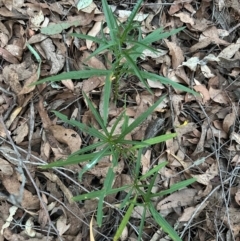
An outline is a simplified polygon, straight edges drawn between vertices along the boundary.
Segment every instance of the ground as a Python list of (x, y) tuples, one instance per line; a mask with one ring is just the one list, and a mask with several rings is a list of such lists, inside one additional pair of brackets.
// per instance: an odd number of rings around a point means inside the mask
[[(65, 159), (71, 154), (97, 141), (87, 133), (60, 120), (51, 110), (56, 110), (70, 118), (101, 130), (82, 93), (84, 91), (101, 114), (102, 94), (105, 78), (101, 76), (95, 76), (78, 80), (72, 79), (38, 85), (29, 85), (40, 79), (66, 72), (82, 69), (84, 61), (98, 46), (92, 41), (71, 37), (70, 33), (81, 33), (98, 37), (102, 26), (107, 37), (109, 29), (103, 24), (105, 20), (100, 1), (17, 0), (19, 1), (1, 0), (0, 5), (0, 164), (0, 240), (75, 240), (112, 240), (126, 212), (129, 205), (122, 209), (118, 207), (128, 190), (106, 196), (103, 206), (103, 225), (99, 227), (96, 220), (98, 201), (94, 198), (78, 202), (72, 200), (73, 196), (101, 189), (111, 163), (111, 156), (106, 156), (95, 166), (83, 174), (83, 178), (79, 180), (78, 175), (87, 163), (75, 164), (60, 168), (44, 169), (38, 168), (43, 164)], [(182, 31), (152, 45), (159, 53), (145, 52), (145, 57), (137, 59), (138, 68), (166, 77), (200, 94), (194, 95), (156, 81), (146, 80), (152, 92), (147, 91), (143, 84), (134, 76), (123, 77), (119, 83), (117, 100), (113, 101), (113, 95), (109, 104), (109, 127), (124, 109), (132, 122), (166, 93), (166, 98), (145, 121), (131, 132), (128, 138), (138, 141), (168, 133), (177, 133), (177, 137), (144, 150), (141, 160), (141, 173), (145, 173), (164, 161), (169, 163), (159, 170), (152, 193), (164, 190), (179, 182), (196, 177), (196, 182), (171, 194), (150, 199), (154, 206), (176, 231), (182, 240), (239, 240), (240, 226), (239, 206), (240, 202), (239, 175), (239, 149), (240, 145), (239, 124), (240, 22), (240, 4), (238, 0), (160, 1), (148, 0), (143, 2), (138, 14), (138, 20), (141, 25), (143, 38), (159, 27), (166, 31), (185, 26)], [(121, 240), (171, 240), (156, 222), (151, 213), (147, 213), (143, 225), (143, 234), (138, 238), (138, 233), (143, 211), (140, 205), (136, 205), (121, 236)], [(132, 163), (125, 158), (120, 158), (114, 181), (115, 189), (132, 181), (131, 171)], [(129, 1), (121, 0), (108, 2), (118, 19), (124, 22), (136, 3)], [(84, 62), (89, 68), (108, 69), (108, 61), (100, 54)], [(49, 29), (49, 24), (55, 24), (53, 28)]]

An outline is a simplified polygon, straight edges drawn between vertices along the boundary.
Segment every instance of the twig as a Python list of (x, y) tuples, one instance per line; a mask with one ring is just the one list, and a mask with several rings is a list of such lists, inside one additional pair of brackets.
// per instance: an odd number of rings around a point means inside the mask
[(59, 238), (59, 240), (63, 241), (61, 237), (57, 234), (59, 233), (55, 226), (53, 224), (51, 220), (47, 209), (45, 203), (44, 203), (40, 194), (40, 192), (35, 182), (32, 177), (30, 172), (23, 162), (23, 159), (11, 137), (4, 123), (2, 115), (0, 117), (0, 123), (1, 123), (12, 146), (18, 158), (18, 167), (15, 169), (21, 174), (22, 178), (22, 183), (20, 187), (19, 194), (18, 196), (12, 195), (10, 195), (8, 199), (10, 200), (10, 202), (19, 207), (21, 207), (21, 204), (23, 196), (24, 188), (26, 181), (26, 177), (25, 177), (23, 169), (25, 169), (26, 172), (36, 191), (37, 195), (44, 210), (46, 214), (47, 218), (49, 222), (49, 227), (51, 226), (58, 236)]

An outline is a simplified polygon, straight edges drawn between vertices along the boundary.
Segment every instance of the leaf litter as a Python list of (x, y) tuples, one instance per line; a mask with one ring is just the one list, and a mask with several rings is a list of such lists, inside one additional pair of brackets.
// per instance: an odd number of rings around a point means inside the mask
[[(84, 40), (67, 36), (71, 33), (83, 33), (98, 37), (104, 17), (100, 1), (55, 1), (23, 0), (21, 1), (1, 1), (0, 6), (0, 111), (1, 115), (0, 132), (1, 141), (0, 152), (0, 210), (1, 240), (111, 240), (123, 214), (115, 207), (127, 192), (121, 192), (117, 195), (111, 195), (106, 198), (104, 206), (104, 223), (101, 228), (97, 227), (95, 213), (97, 202), (93, 199), (78, 203), (72, 202), (71, 197), (101, 188), (112, 159), (104, 158), (93, 168), (83, 175), (82, 183), (78, 181), (77, 174), (84, 168), (84, 164), (70, 166), (56, 171), (49, 170), (42, 172), (36, 166), (65, 158), (72, 153), (94, 142), (87, 133), (60, 121), (52, 114), (51, 110), (56, 110), (77, 120), (100, 129), (82, 96), (81, 91), (87, 92), (102, 115), (104, 77), (100, 76), (77, 81), (69, 79), (55, 85), (28, 86), (38, 79), (38, 68), (41, 78), (72, 70), (83, 69), (84, 65), (107, 70), (108, 64), (101, 55), (85, 60), (97, 47), (91, 40)], [(160, 171), (152, 192), (156, 193), (190, 177), (195, 177), (198, 181), (187, 188), (161, 198), (153, 198), (152, 202), (158, 210), (178, 231), (183, 240), (216, 240), (220, 235), (222, 239), (237, 240), (240, 229), (239, 208), (239, 147), (240, 143), (239, 124), (239, 107), (240, 39), (239, 30), (240, 8), (239, 1), (184, 1), (175, 0), (168, 4), (145, 1), (135, 20), (141, 22), (143, 36), (161, 26), (168, 30), (185, 25), (185, 30), (153, 46), (159, 51), (155, 53), (145, 51), (139, 64), (142, 69), (149, 70), (191, 88), (200, 93), (200, 97), (194, 98), (188, 94), (152, 81), (147, 81), (154, 95), (149, 94), (134, 77), (120, 83), (120, 98), (116, 104), (110, 102), (109, 109), (110, 120), (109, 128), (124, 109), (132, 121), (140, 115), (164, 93), (169, 93), (168, 99), (159, 106), (151, 116), (127, 138), (134, 140), (142, 140), (150, 131), (156, 135), (174, 132), (178, 134), (176, 139), (169, 140), (164, 144), (152, 145), (141, 159), (142, 170), (143, 174), (155, 166), (167, 160), (169, 164)], [(140, 206), (136, 206), (120, 240), (137, 240), (135, 227), (139, 227), (143, 210)], [(162, 240), (167, 237), (158, 228), (150, 213), (147, 212), (142, 240)], [(116, 170), (114, 189), (131, 183), (130, 165), (122, 158)], [(134, 2), (124, 1), (108, 1), (120, 21), (126, 21), (126, 17), (131, 12)], [(25, 43), (29, 44), (39, 55), (37, 62)], [(21, 159), (24, 165), (25, 175), (18, 170)], [(159, 128), (153, 123), (159, 123), (164, 120), (164, 128)], [(115, 133), (122, 133), (119, 126)], [(103, 29), (107, 35), (109, 29)], [(110, 55), (108, 61), (112, 61)]]

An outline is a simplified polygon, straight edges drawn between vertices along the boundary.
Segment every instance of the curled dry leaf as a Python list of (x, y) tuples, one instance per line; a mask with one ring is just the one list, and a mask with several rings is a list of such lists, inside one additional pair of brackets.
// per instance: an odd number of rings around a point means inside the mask
[(27, 135), (28, 135), (29, 127), (27, 122), (23, 123), (15, 129), (16, 130), (12, 133), (16, 136), (13, 137), (14, 141), (18, 144), (22, 142)]
[(174, 16), (179, 17), (181, 21), (185, 23), (189, 23), (190, 25), (194, 25), (194, 20), (190, 15), (189, 13), (185, 12), (182, 12), (174, 14)]
[(40, 43), (41, 48), (43, 49), (45, 54), (46, 54), (46, 58), (51, 61), (52, 64), (50, 72), (51, 75), (56, 74), (63, 68), (65, 61), (65, 60), (64, 56), (57, 52), (56, 51), (55, 47), (53, 44), (52, 40), (49, 38), (48, 38), (44, 40)]
[(196, 175), (191, 174), (192, 176), (193, 177), (197, 179), (197, 183), (198, 182), (202, 184), (207, 186), (209, 184), (210, 180), (214, 178), (214, 177), (218, 175), (219, 171), (217, 163), (213, 163), (210, 168), (205, 172), (207, 173)]
[(65, 215), (61, 215), (58, 219), (56, 224), (57, 228), (58, 232), (59, 230), (59, 235), (61, 236), (70, 228), (70, 224), (67, 224), (67, 217)]
[(203, 104), (207, 103), (206, 102), (210, 100), (210, 96), (209, 92), (206, 87), (207, 86), (201, 85), (196, 85), (195, 87), (194, 85), (194, 90), (201, 93), (202, 99)]
[(28, 218), (28, 219), (25, 225), (25, 229), (24, 231), (26, 235), (27, 233), (27, 236), (31, 237), (35, 237), (36, 235), (36, 231), (33, 229), (34, 227), (33, 217), (32, 217)]
[(53, 125), (51, 128), (51, 130), (54, 136), (58, 141), (68, 145), (71, 151), (71, 153), (75, 152), (80, 149), (82, 142), (81, 138), (80, 137), (77, 132), (71, 129), (67, 129), (62, 126), (58, 125)]
[(224, 117), (223, 126), (223, 130), (227, 133), (229, 133), (229, 131), (232, 125), (234, 125), (236, 119), (236, 115), (233, 111), (232, 113), (227, 114), (225, 118)]
[(178, 46), (177, 45), (176, 43), (172, 42), (169, 41), (165, 39), (166, 40), (164, 40), (166, 44), (170, 51), (170, 55), (172, 56), (172, 65), (173, 69), (176, 69), (183, 63), (184, 59), (183, 53), (182, 49)]
[(13, 206), (11, 207), (10, 207), (9, 211), (9, 215), (4, 225), (2, 226), (1, 231), (1, 235), (3, 235), (3, 233), (4, 229), (8, 228), (10, 225), (13, 219), (13, 217), (15, 214), (18, 208), (19, 207)]

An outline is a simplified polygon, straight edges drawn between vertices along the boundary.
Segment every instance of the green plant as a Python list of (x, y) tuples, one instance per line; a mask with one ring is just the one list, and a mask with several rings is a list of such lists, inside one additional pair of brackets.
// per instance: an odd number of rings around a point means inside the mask
[[(73, 71), (45, 78), (35, 83), (38, 84), (50, 81), (58, 81), (66, 79), (82, 79), (94, 76), (107, 76), (104, 87), (103, 114), (101, 117), (84, 92), (83, 95), (101, 130), (70, 119), (58, 112), (54, 111), (55, 115), (65, 122), (76, 127), (94, 137), (99, 140), (98, 141), (72, 154), (66, 160), (62, 160), (40, 167), (44, 168), (59, 167), (89, 161), (88, 163), (83, 165), (83, 169), (79, 174), (79, 179), (81, 179), (84, 173), (93, 168), (104, 156), (111, 156), (112, 164), (109, 168), (101, 190), (83, 194), (74, 198), (75, 201), (98, 198), (97, 217), (97, 222), (100, 227), (103, 219), (103, 212), (104, 198), (109, 195), (128, 189), (128, 193), (125, 198), (121, 203), (121, 208), (128, 207), (128, 209), (113, 240), (117, 240), (128, 221), (135, 206), (140, 205), (144, 207), (143, 218), (139, 230), (139, 239), (140, 241), (144, 223), (144, 218), (147, 210), (149, 210), (156, 221), (173, 240), (181, 240), (175, 231), (157, 211), (152, 203), (152, 197), (165, 195), (187, 186), (195, 181), (195, 179), (186, 180), (173, 186), (168, 190), (153, 194), (152, 191), (159, 169), (168, 163), (166, 162), (161, 164), (150, 170), (145, 175), (141, 175), (140, 163), (141, 159), (142, 148), (158, 143), (163, 142), (176, 136), (175, 133), (167, 134), (139, 142), (126, 140), (126, 136), (142, 123), (162, 101), (164, 97), (162, 97), (144, 113), (131, 123), (129, 123), (129, 118), (123, 111), (109, 131), (108, 127), (108, 108), (112, 89), (114, 99), (118, 99), (118, 89), (119, 83), (124, 76), (136, 75), (150, 93), (151, 91), (145, 79), (150, 79), (155, 81), (159, 81), (164, 84), (173, 86), (175, 88), (195, 94), (192, 90), (168, 79), (153, 73), (142, 71), (136, 64), (137, 60), (145, 49), (157, 52), (154, 48), (150, 46), (154, 42), (170, 36), (177, 33), (183, 29), (181, 28), (165, 33), (162, 28), (154, 31), (142, 39), (141, 27), (134, 22), (134, 18), (143, 0), (139, 0), (135, 6), (128, 20), (124, 23), (119, 23), (108, 6), (106, 0), (102, 0), (103, 10), (106, 18), (106, 22), (110, 32), (108, 37), (103, 33), (103, 24), (100, 38), (79, 34), (71, 34), (72, 36), (94, 41), (100, 45), (89, 57), (95, 56), (105, 51), (111, 52), (113, 56), (113, 61), (110, 68), (106, 70), (100, 69), (92, 69), (88, 68), (78, 71)], [(118, 165), (120, 158), (132, 161), (133, 167), (133, 181), (131, 185), (123, 186), (116, 189), (112, 188), (115, 176), (114, 168)], [(120, 122), (122, 123), (121, 133), (116, 135), (115, 131)], [(136, 202), (141, 199), (141, 203)]]
[(157, 52), (157, 50), (151, 47), (152, 43), (168, 37), (177, 33), (185, 28), (175, 29), (169, 32), (163, 32), (163, 27), (155, 30), (144, 38), (142, 36), (141, 28), (140, 24), (135, 22), (134, 19), (140, 7), (143, 0), (138, 0), (131, 14), (125, 23), (120, 23), (114, 15), (108, 5), (106, 0), (102, 0), (103, 11), (106, 19), (106, 23), (109, 30), (109, 37), (104, 32), (102, 23), (101, 33), (101, 37), (93, 37), (88, 35), (73, 33), (71, 36), (89, 40), (96, 42), (99, 46), (87, 59), (100, 54), (106, 51), (111, 53), (113, 61), (107, 64), (111, 66), (108, 70), (98, 69), (91, 69), (86, 67), (86, 69), (78, 71), (73, 71), (45, 78), (35, 83), (38, 84), (48, 81), (58, 81), (66, 79), (82, 79), (94, 76), (106, 76), (106, 80), (104, 88), (104, 102), (107, 106), (111, 93), (111, 88), (112, 88), (115, 101), (118, 97), (118, 89), (120, 80), (129, 76), (134, 75), (141, 81), (148, 91), (152, 93), (147, 83), (146, 79), (150, 79), (154, 81), (159, 81), (164, 84), (173, 86), (175, 88), (195, 94), (195, 92), (188, 88), (162, 76), (142, 70), (137, 66), (137, 60), (142, 54), (144, 50), (149, 50), (153, 52)]
[[(163, 163), (152, 169), (146, 174), (142, 176), (140, 169), (142, 148), (158, 143), (163, 142), (176, 136), (176, 134), (172, 133), (156, 137), (142, 141), (134, 141), (126, 140), (126, 136), (142, 123), (163, 100), (164, 96), (161, 98), (145, 112), (129, 124), (129, 119), (123, 110), (109, 131), (107, 127), (104, 123), (104, 121), (84, 92), (83, 94), (90, 109), (102, 130), (100, 130), (86, 125), (77, 121), (69, 119), (64, 115), (58, 112), (54, 111), (55, 115), (65, 122), (78, 128), (82, 131), (85, 132), (98, 139), (98, 141), (74, 153), (67, 158), (67, 160), (62, 160), (40, 167), (43, 168), (59, 167), (89, 161), (89, 163), (85, 164), (82, 170), (79, 174), (79, 179), (81, 179), (83, 174), (92, 168), (105, 156), (111, 156), (112, 162), (112, 166), (109, 168), (101, 190), (96, 191), (77, 196), (73, 198), (76, 201), (98, 198), (97, 219), (98, 226), (101, 226), (103, 217), (103, 210), (104, 198), (109, 195), (128, 189), (130, 190), (124, 201), (121, 204), (121, 208), (130, 205), (128, 211), (124, 217), (117, 233), (116, 238), (120, 234), (122, 229), (127, 223), (133, 209), (135, 205), (144, 205), (144, 210), (149, 209), (157, 223), (175, 240), (180, 240), (176, 233), (171, 227), (158, 213), (155, 209), (151, 201), (152, 197), (164, 195), (168, 194), (194, 182), (196, 180), (192, 179), (177, 184), (169, 189), (156, 194), (150, 193), (155, 182), (156, 177), (160, 168), (167, 164), (167, 162)], [(120, 158), (124, 158), (125, 160), (132, 161), (134, 167), (133, 178), (133, 183), (130, 185), (124, 186), (114, 189), (112, 187), (115, 176), (114, 168), (118, 165)], [(121, 134), (115, 134), (116, 128), (119, 124), (121, 120), (122, 122)], [(136, 199), (141, 197), (143, 201), (143, 204), (137, 204)], [(150, 184), (143, 184), (146, 178), (151, 178)], [(143, 226), (143, 222), (141, 225), (140, 232), (142, 232)], [(143, 191), (142, 188), (147, 188), (147, 191)]]

